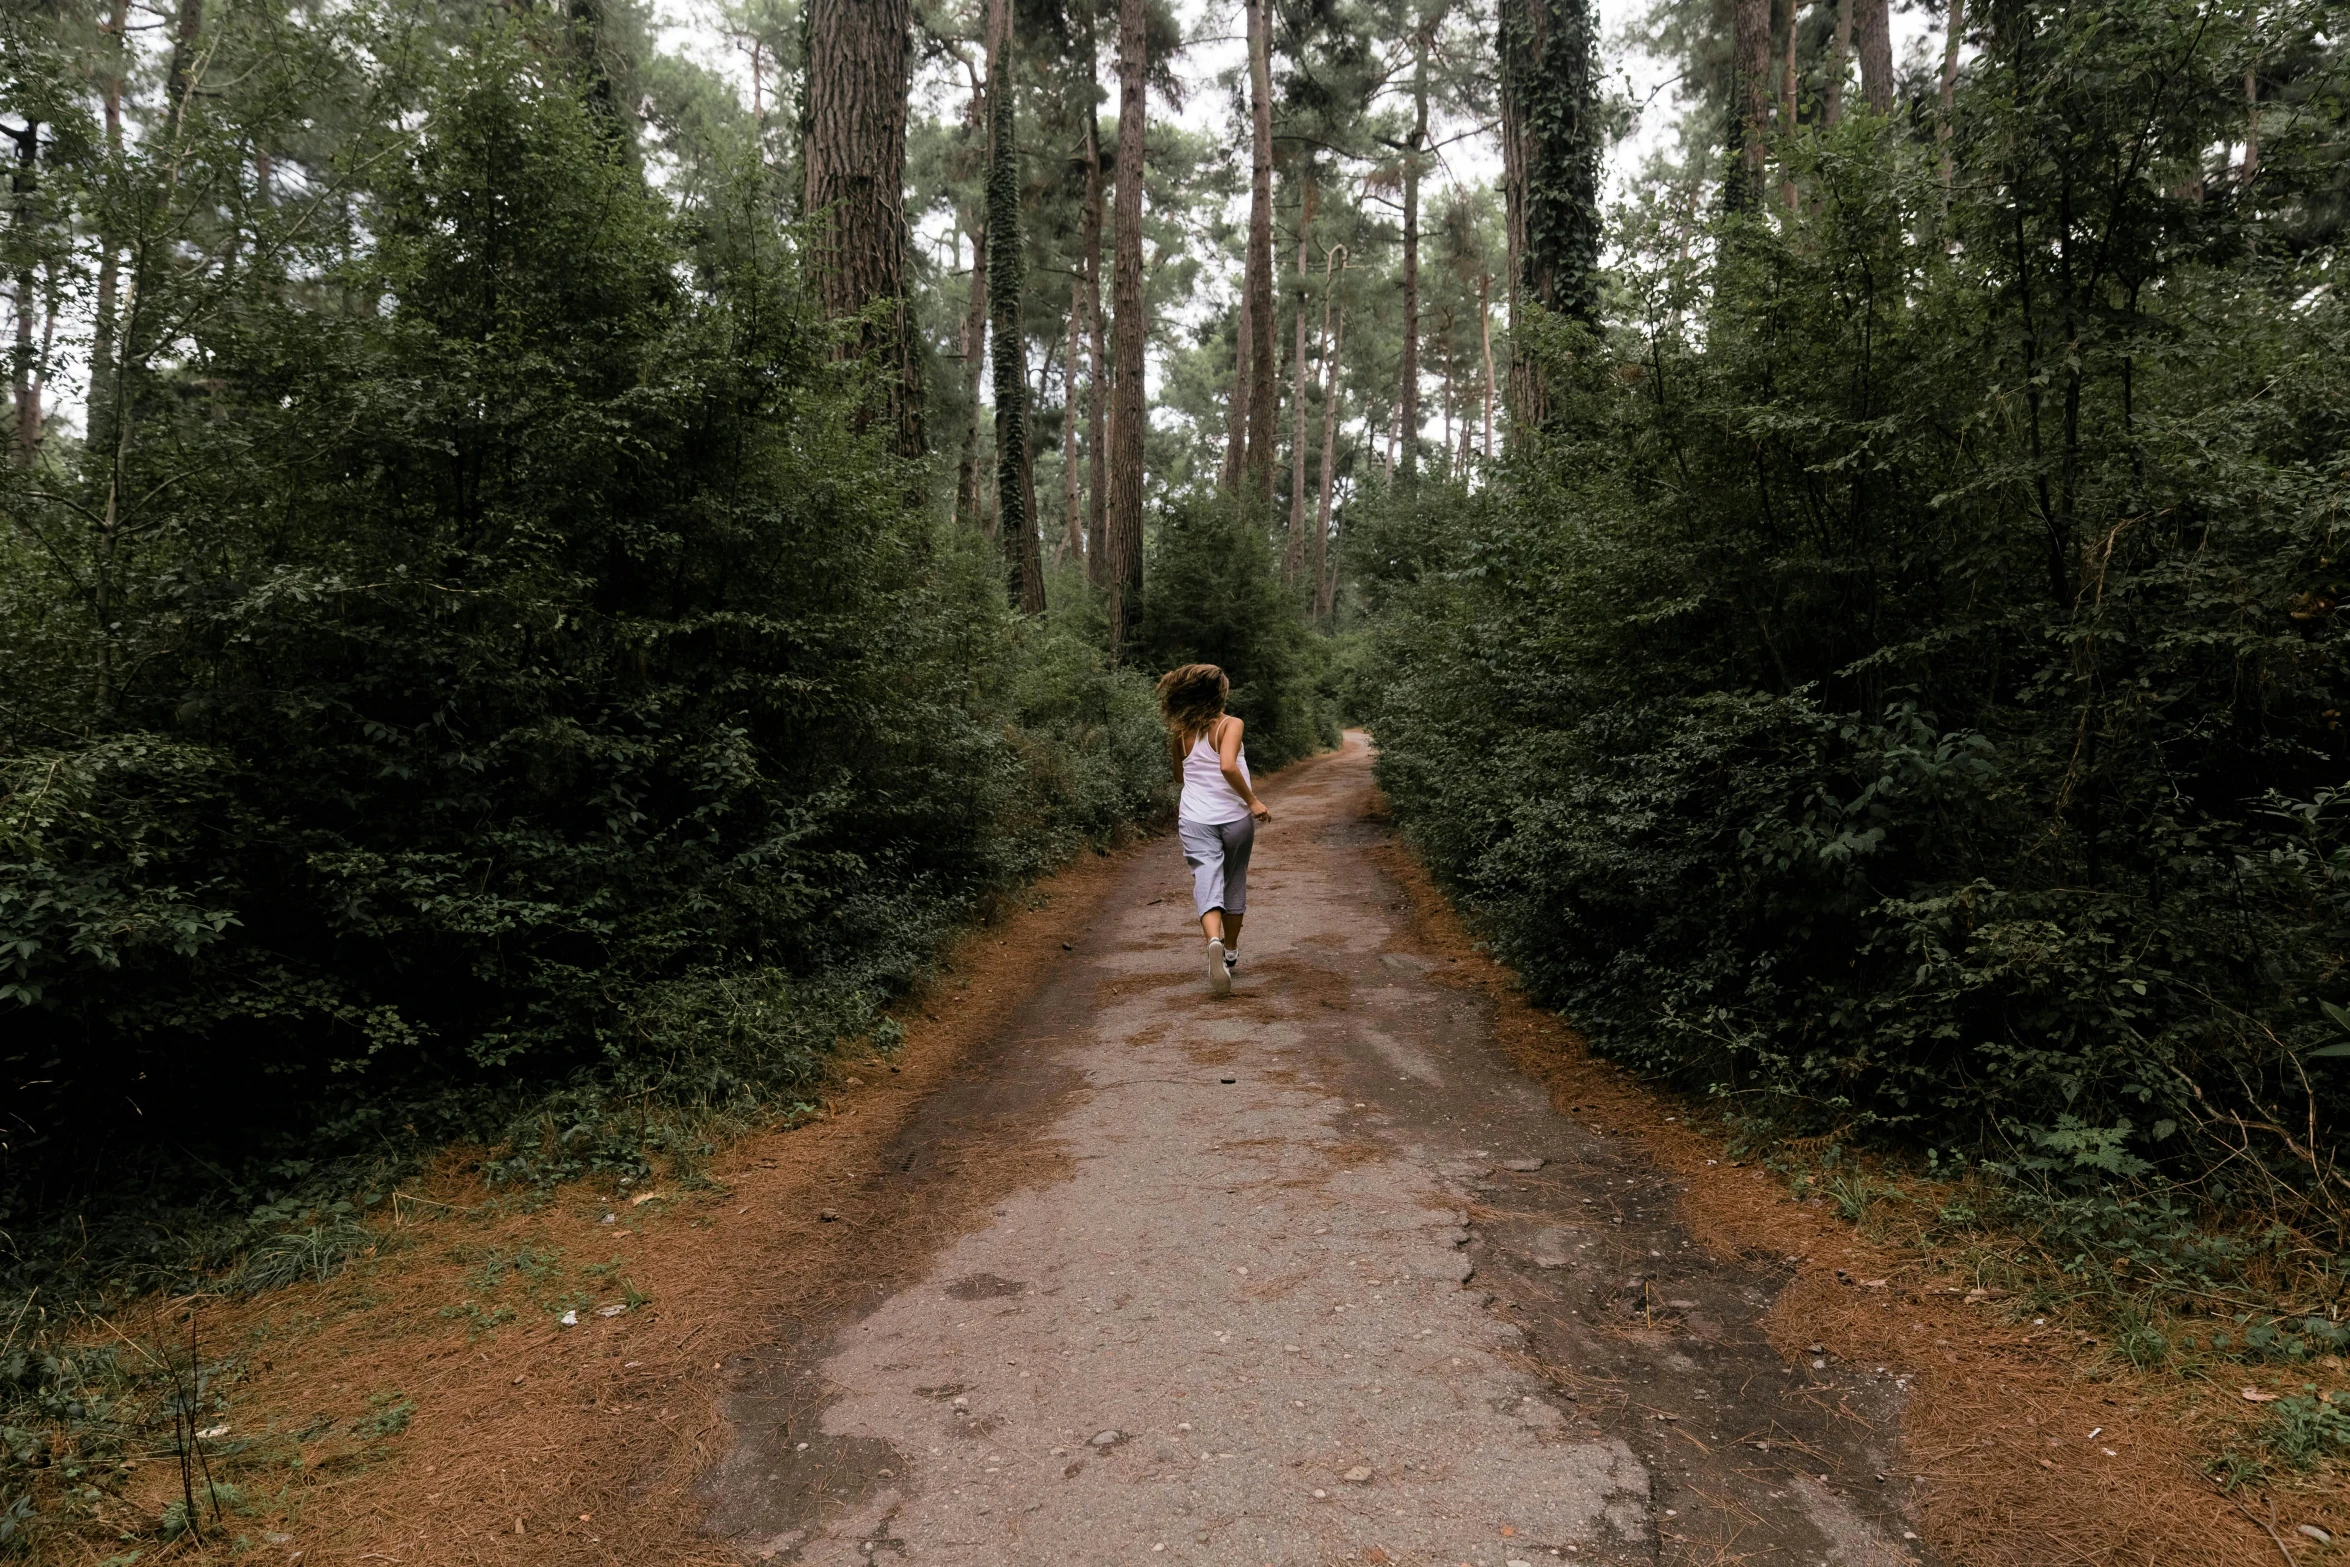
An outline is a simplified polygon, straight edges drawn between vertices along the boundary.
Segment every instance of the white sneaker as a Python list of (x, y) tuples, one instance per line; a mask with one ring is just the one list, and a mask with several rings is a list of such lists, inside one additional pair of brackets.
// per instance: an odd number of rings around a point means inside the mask
[(1227, 966), (1224, 947), (1221, 941), (1212, 939), (1207, 943), (1208, 955), (1209, 983), (1211, 994), (1220, 997), (1229, 995), (1231, 988), (1231, 973)]

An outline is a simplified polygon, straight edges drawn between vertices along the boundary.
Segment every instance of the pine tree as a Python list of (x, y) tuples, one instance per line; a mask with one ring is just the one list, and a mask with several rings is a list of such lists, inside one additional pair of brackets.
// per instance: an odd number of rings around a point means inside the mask
[[(1598, 207), (1599, 132), (1591, 16), (1587, 0), (1501, 0), (1499, 37), (1509, 238), (1513, 264), (1513, 328), (1519, 325), (1519, 311), (1531, 304), (1586, 324), (1597, 323), (1600, 222)], [(1551, 422), (1550, 397), (1534, 355), (1513, 355), (1510, 412), (1513, 430), (1536, 430)], [(1767, 4), (1769, 0), (1737, 0), (1741, 7)]]
[(1276, 347), (1277, 317), (1273, 279), (1272, 224), (1273, 188), (1269, 0), (1244, 0), (1248, 22), (1251, 188), (1244, 285), (1247, 299), (1247, 429), (1242, 492), (1254, 501), (1270, 498), (1276, 445), (1279, 392)]
[(1148, 21), (1145, 0), (1119, 0), (1119, 125), (1115, 165), (1113, 399), (1110, 417), (1109, 506), (1106, 521), (1110, 640), (1113, 655), (1121, 654), (1143, 608), (1144, 355), (1147, 332), (1143, 286), (1142, 234)]
[(862, 325), (843, 349), (879, 367), (879, 402), (867, 418), (886, 427), (900, 453), (917, 456), (924, 446), (919, 352), (909, 317), (904, 192), (912, 15), (910, 0), (809, 0), (806, 15), (809, 46), (803, 109), (804, 211), (817, 230), (813, 268), (819, 299), (834, 318), (859, 318), (876, 303), (887, 302), (884, 323)]
[(1013, 64), (1015, 45), (1011, 0), (994, 0), (988, 51), (989, 162), (986, 187), (990, 345), (995, 434), (998, 537), (1004, 551), (1008, 596), (1022, 613), (1039, 614), (1045, 607), (1044, 581), (1035, 510), (1024, 326), (1025, 258)]

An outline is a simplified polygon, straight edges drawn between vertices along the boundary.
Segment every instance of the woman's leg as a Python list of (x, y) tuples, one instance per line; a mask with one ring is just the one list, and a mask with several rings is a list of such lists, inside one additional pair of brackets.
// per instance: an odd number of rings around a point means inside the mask
[(1239, 822), (1220, 824), (1217, 829), (1223, 853), (1223, 875), (1222, 940), (1228, 954), (1237, 957), (1246, 904), (1246, 877), (1253, 846), (1255, 821), (1244, 817)]
[[(1210, 909), (1200, 916), (1204, 936), (1210, 940), (1223, 940), (1226, 936), (1226, 925), (1224, 913), (1219, 909)], [(1236, 943), (1239, 923), (1236, 917), (1232, 922), (1232, 941)]]
[(1222, 862), (1222, 908), (1231, 934), (1226, 938), (1228, 945), (1237, 944), (1238, 927), (1246, 908), (1246, 884), (1256, 825), (1253, 818), (1245, 817), (1236, 822), (1219, 824), (1217, 828)]
[(1221, 932), (1221, 913), (1225, 906), (1225, 842), (1216, 825), (1178, 820), (1178, 840), (1194, 882), (1195, 911), (1202, 920), (1205, 933), (1212, 940)]
[(1178, 820), (1178, 837), (1194, 878), (1195, 907), (1206, 939), (1206, 957), (1210, 994), (1217, 996), (1230, 994), (1230, 974), (1221, 940), (1225, 928), (1226, 908), (1227, 839), (1220, 825)]

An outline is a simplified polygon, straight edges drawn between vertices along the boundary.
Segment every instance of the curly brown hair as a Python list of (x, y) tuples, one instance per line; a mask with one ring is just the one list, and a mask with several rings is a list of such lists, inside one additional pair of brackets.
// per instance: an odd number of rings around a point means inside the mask
[(1231, 682), (1218, 665), (1195, 663), (1179, 667), (1162, 676), (1156, 684), (1156, 693), (1167, 730), (1180, 749), (1187, 750), (1211, 730), (1218, 718), (1222, 717)]

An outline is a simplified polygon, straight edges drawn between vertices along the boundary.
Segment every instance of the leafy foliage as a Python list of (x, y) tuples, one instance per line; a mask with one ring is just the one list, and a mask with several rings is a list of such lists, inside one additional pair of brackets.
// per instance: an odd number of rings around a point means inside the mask
[[(125, 335), (115, 455), (61, 441), (7, 479), (0, 660), (21, 674), (0, 717), (0, 948), (15, 1129), (0, 1156), (0, 1223), (18, 1236), (24, 1285), (59, 1267), (26, 1240), (100, 1190), (84, 1261), (100, 1282), (183, 1261), (185, 1236), (108, 1220), (131, 1192), (178, 1206), (260, 1202), (449, 1136), (497, 1137), (527, 1104), (568, 1126), (533, 1168), (569, 1168), (610, 1106), (642, 1092), (705, 1108), (790, 1098), (979, 900), (1158, 806), (1163, 772), (1142, 678), (1113, 670), (1069, 627), (1012, 621), (983, 546), (934, 522), (919, 474), (855, 431), (858, 367), (836, 364), (751, 162), (722, 137), (672, 148), (697, 171), (680, 198), (658, 191), (578, 54), (500, 19), (422, 59), (381, 46), (364, 13), (316, 31), (312, 87), (365, 126), (302, 174), (327, 194), (271, 241), (188, 214), (181, 245), (130, 254), (138, 296), (172, 324)], [(231, 155), (257, 106), (231, 93), (189, 106), (190, 158)], [(268, 1239), (247, 1266), (256, 1280), (325, 1268), (344, 1238), (321, 1229)], [(168, 150), (134, 153), (123, 177), (176, 214)]]
[(1245, 721), (1251, 766), (1267, 771), (1338, 742), (1336, 709), (1324, 687), (1325, 647), (1310, 633), (1298, 592), (1283, 584), (1274, 540), (1254, 509), (1219, 498), (1176, 502), (1162, 514), (1150, 563), (1150, 591), (1137, 647), (1147, 662), (1160, 668), (1198, 661), (1220, 664), (1233, 683), (1229, 709)]
[(1984, 1153), (2020, 1173), (2104, 1192), (2189, 1180), (2191, 1208), (2270, 1212), (2303, 1258), (2343, 1243), (2350, 1206), (2335, 1160), (2347, 1084), (2319, 1001), (2342, 985), (2345, 640), (2336, 611), (2345, 439), (2335, 252), (2305, 225), (2327, 202), (2345, 131), (2337, 65), (2265, 129), (2258, 183), (2205, 161), (2241, 124), (2246, 57), (2329, 51), (2317, 35), (2238, 34), (2185, 7), (1994, 6), (1958, 98), (1955, 178), (1945, 185), (1930, 145), (1866, 115), (1788, 139), (1793, 208), (1720, 218), (1693, 235), (1663, 203), (1624, 214), (1627, 253), (1605, 335), (1548, 320), (1517, 346), (1544, 356), (1561, 421), (1486, 492), (1363, 519), (1348, 552), (1375, 620), (1379, 769), (1402, 821), (1529, 981), (1620, 1057), (1783, 1123)]

